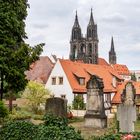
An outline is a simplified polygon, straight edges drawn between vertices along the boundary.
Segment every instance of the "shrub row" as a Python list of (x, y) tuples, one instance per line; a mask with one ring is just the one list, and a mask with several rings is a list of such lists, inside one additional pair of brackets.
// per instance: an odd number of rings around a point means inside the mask
[(70, 126), (68, 126), (67, 120), (63, 118), (56, 117), (51, 115), (45, 115), (44, 119), (44, 123), (39, 125), (38, 126), (31, 123), (32, 122), (22, 121), (15, 121), (6, 123), (0, 130), (0, 140), (83, 140), (83, 139), (80, 134), (80, 132), (76, 132), (74, 128)]

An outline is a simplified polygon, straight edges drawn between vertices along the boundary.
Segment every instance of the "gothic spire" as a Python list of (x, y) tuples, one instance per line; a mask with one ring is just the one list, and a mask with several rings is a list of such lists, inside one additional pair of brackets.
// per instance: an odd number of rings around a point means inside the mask
[(115, 52), (114, 45), (113, 37), (112, 35), (111, 44), (111, 50), (110, 51), (114, 53)]
[(91, 12), (90, 16), (89, 25), (94, 25), (94, 21), (93, 16), (92, 9), (91, 7)]
[(115, 50), (114, 45), (113, 37), (112, 36), (111, 43), (111, 48), (109, 52), (109, 63), (112, 64), (116, 64), (117, 63), (117, 59)]
[(73, 27), (73, 28), (76, 27), (80, 28), (80, 27), (77, 14), (77, 10), (76, 9), (75, 21)]

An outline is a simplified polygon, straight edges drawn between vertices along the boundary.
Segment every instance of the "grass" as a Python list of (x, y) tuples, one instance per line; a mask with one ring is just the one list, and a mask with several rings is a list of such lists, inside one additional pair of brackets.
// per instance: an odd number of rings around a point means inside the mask
[[(70, 124), (70, 125), (74, 127), (76, 130), (80, 130), (81, 131), (81, 135), (83, 136), (85, 140), (89, 140), (93, 139), (90, 137), (95, 136), (100, 136), (106, 134), (113, 134), (113, 128), (115, 131), (115, 127), (113, 123), (111, 121), (111, 124), (112, 126), (109, 125), (109, 128), (100, 129), (90, 128), (84, 127), (84, 119), (82, 118), (74, 118), (72, 123), (72, 120)], [(135, 130), (136, 132), (140, 132), (140, 120), (137, 120), (135, 123)]]
[(135, 130), (136, 132), (140, 132), (140, 120), (137, 120), (135, 123)]

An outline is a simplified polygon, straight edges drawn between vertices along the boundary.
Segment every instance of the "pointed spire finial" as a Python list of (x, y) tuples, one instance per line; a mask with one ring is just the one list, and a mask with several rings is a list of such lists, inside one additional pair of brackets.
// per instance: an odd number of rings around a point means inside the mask
[(73, 28), (74, 27), (80, 27), (79, 24), (78, 20), (77, 9), (76, 11), (75, 20)]
[(113, 37), (112, 35), (111, 44), (111, 52), (115, 52), (114, 45)]
[(90, 17), (89, 25), (94, 25), (93, 13), (92, 10), (93, 11), (91, 7), (91, 12)]

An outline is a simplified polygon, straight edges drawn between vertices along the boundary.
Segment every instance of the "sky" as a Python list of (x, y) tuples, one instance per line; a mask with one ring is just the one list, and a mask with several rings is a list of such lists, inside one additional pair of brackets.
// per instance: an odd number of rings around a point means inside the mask
[(130, 70), (140, 70), (140, 0), (28, 0), (30, 7), (28, 10), (28, 15), (26, 21), (26, 31), (28, 38), (26, 41), (28, 43), (32, 46), (36, 45), (40, 43), (45, 43), (42, 55), (44, 56), (54, 54), (61, 58), (69, 58), (70, 44), (71, 30), (74, 23), (76, 9), (78, 14), (79, 23), (81, 27), (83, 35), (85, 35), (87, 26), (89, 21), (91, 8), (93, 9), (94, 20), (98, 27), (99, 49), (99, 57), (106, 59), (108, 62), (108, 53), (110, 49), (111, 43), (111, 37), (113, 36), (114, 40), (114, 44), (117, 57), (117, 63), (127, 65)]

